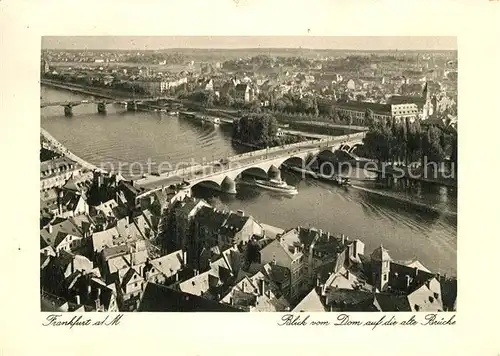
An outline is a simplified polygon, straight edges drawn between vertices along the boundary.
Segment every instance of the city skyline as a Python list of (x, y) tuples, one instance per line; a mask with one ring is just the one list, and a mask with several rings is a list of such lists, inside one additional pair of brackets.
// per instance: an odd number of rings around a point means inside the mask
[(338, 50), (383, 51), (397, 50), (402, 51), (452, 51), (457, 50), (457, 38), (448, 36), (306, 36), (42, 36), (42, 49), (71, 50), (155, 50), (178, 49), (254, 49), (259, 48), (266, 49), (281, 48), (279, 49), (298, 48), (316, 50)]

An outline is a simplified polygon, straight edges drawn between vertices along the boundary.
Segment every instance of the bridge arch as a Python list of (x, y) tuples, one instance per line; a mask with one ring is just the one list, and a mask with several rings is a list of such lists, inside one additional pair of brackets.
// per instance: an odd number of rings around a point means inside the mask
[[(301, 157), (296, 156), (292, 156), (292, 157), (285, 159), (280, 165), (286, 164), (294, 166), (303, 167), (305, 164), (305, 159)], [(279, 166), (278, 168), (280, 168)]]
[(201, 180), (192, 185), (192, 188), (197, 187), (202, 187), (212, 189), (218, 191), (222, 190), (221, 189), (221, 183), (218, 182), (218, 181), (208, 178), (207, 179)]
[(267, 176), (267, 172), (264, 168), (260, 167), (249, 167), (238, 172), (237, 175), (238, 176), (245, 175), (249, 175), (262, 178), (266, 178)]
[(335, 155), (333, 151), (329, 149), (325, 149), (327, 150), (320, 151), (317, 156), (320, 160), (330, 161), (334, 160), (336, 156)]

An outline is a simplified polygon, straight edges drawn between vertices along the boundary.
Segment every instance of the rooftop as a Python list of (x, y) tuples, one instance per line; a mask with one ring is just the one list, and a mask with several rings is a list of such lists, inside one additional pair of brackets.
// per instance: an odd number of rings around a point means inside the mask
[(202, 297), (179, 291), (153, 283), (147, 283), (143, 296), (142, 296), (138, 310), (140, 312), (241, 312), (241, 310), (218, 302), (206, 299)]

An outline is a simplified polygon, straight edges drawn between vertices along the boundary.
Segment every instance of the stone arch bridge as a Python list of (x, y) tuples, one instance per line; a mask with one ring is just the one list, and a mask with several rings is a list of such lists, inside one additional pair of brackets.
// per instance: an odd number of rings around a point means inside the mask
[(267, 177), (272, 167), (279, 168), (284, 162), (303, 164), (313, 157), (333, 155), (335, 151), (343, 151), (349, 159), (356, 160), (360, 159), (351, 152), (356, 147), (362, 144), (365, 132), (334, 137), (259, 150), (231, 157), (224, 164), (223, 160), (204, 165), (198, 165), (163, 174), (159, 176), (151, 176), (135, 181), (138, 186), (149, 189), (137, 198), (145, 196), (180, 181), (188, 182), (190, 187), (200, 184), (229, 193), (235, 193), (235, 179), (243, 173), (247, 173), (258, 176)]

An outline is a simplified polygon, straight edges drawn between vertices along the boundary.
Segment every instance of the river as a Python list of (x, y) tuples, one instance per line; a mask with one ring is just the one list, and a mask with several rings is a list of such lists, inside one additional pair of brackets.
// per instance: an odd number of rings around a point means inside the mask
[[(290, 199), (250, 187), (239, 187), (236, 196), (229, 196), (196, 187), (194, 194), (207, 200), (214, 205), (225, 206), (233, 210), (240, 209), (253, 216), (259, 221), (287, 229), (300, 225), (306, 226), (310, 225), (334, 233), (344, 233), (352, 239), (358, 238), (366, 244), (365, 253), (368, 254), (381, 243), (388, 250), (393, 259), (409, 259), (416, 257), (432, 271), (456, 275), (457, 263), (457, 197), (454, 189), (432, 185), (419, 186), (411, 191), (403, 187), (380, 188), (371, 180), (353, 180), (353, 187), (347, 190), (311, 179), (302, 179), (297, 175), (282, 171), (283, 178), (298, 187), (299, 194)], [(139, 112), (127, 112), (121, 107), (108, 104), (108, 112), (105, 116), (97, 114), (96, 104), (75, 106), (73, 117), (65, 118), (62, 107), (42, 108), (41, 125), (75, 154), (98, 166), (117, 168), (120, 163), (125, 175), (138, 174), (149, 158), (153, 164), (167, 161), (173, 164), (180, 162), (211, 160), (239, 153), (244, 150), (231, 144), (229, 127), (223, 125), (217, 128), (155, 113)], [(65, 91), (42, 87), (41, 91), (42, 101), (61, 101), (84, 98), (84, 96)]]

